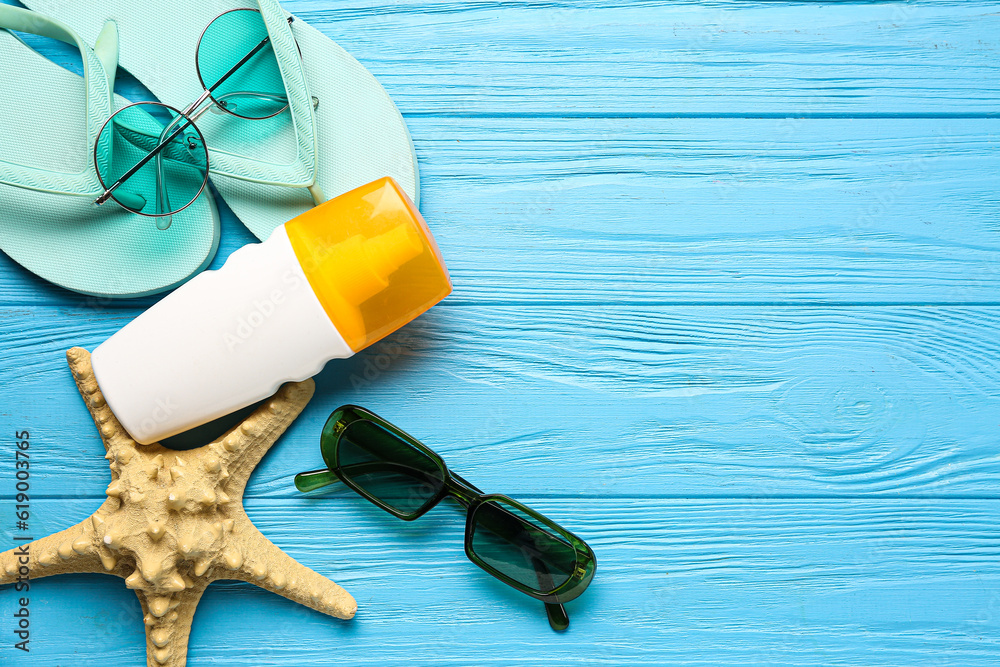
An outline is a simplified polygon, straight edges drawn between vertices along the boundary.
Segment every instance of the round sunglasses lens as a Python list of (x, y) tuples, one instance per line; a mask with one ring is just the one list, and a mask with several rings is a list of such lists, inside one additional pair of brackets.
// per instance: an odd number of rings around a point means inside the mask
[[(167, 216), (184, 208), (197, 199), (207, 182), (208, 166), (208, 152), (199, 130), (175, 109), (165, 105), (151, 102), (131, 105), (116, 112), (105, 124), (97, 138), (94, 155), (95, 165), (101, 184), (107, 189), (124, 178), (111, 194), (112, 198), (128, 210), (148, 216)], [(161, 228), (169, 226), (167, 221)]]
[(252, 9), (239, 9), (220, 14), (205, 30), (197, 48), (196, 61), (198, 72), (203, 86), (219, 106), (232, 114), (248, 119), (261, 119), (275, 115), (287, 108), (286, 93), (276, 57), (263, 19), (259, 11)]
[(342, 474), (365, 493), (383, 503), (405, 517), (413, 515), (435, 499), (444, 485), (444, 471), (437, 461), (399, 437), (376, 423), (364, 419), (351, 422), (340, 436), (337, 447), (336, 462)]
[(488, 500), (478, 507), (472, 519), (471, 549), (486, 569), (506, 576), (524, 587), (541, 594), (550, 593), (566, 582), (572, 574), (576, 565), (576, 552), (573, 546), (547, 525), (515, 506), (499, 500)]

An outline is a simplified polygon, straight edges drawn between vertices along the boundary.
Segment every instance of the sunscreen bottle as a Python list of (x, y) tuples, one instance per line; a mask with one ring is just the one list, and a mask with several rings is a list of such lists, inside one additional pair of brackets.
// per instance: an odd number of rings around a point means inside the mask
[(437, 246), (415, 206), (391, 178), (384, 178), (327, 201), (275, 229), (266, 242), (248, 245), (232, 253), (219, 270), (203, 272), (158, 302), (99, 346), (92, 354), (93, 371), (108, 405), (131, 436), (139, 443), (149, 444), (203, 424), (272, 395), (286, 381), (300, 381), (317, 374), (330, 359), (348, 357), (388, 335), (429, 309), (452, 291), (451, 282)]

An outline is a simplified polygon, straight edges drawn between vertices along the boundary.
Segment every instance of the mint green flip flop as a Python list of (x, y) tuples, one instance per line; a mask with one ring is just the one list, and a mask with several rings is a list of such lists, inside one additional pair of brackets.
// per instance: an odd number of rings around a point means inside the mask
[[(70, 290), (103, 297), (133, 297), (157, 293), (175, 287), (208, 265), (217, 251), (220, 227), (216, 204), (207, 190), (176, 216), (170, 232), (159, 230), (151, 219), (114, 206), (96, 207), (93, 200), (104, 191), (94, 166), (93, 150), (99, 131), (115, 109), (129, 103), (112, 92), (118, 57), (118, 34), (114, 23), (102, 24), (92, 50), (69, 26), (37, 13), (5, 4), (0, 7), (0, 65), (5, 75), (0, 86), (0, 113), (8, 129), (8, 139), (0, 143), (0, 248), (23, 267), (45, 279)], [(84, 63), (84, 78), (61, 68), (33, 50), (9, 30), (15, 30), (60, 40), (78, 48)]]
[(412, 142), (402, 117), (384, 89), (364, 67), (331, 40), (301, 20), (289, 16), (275, 0), (142, 0), (23, 0), (30, 8), (57, 15), (86, 39), (96, 39), (106, 21), (114, 20), (121, 35), (121, 66), (143, 83), (160, 101), (190, 113), (191, 102), (206, 99), (198, 53), (206, 27), (222, 15), (237, 9), (259, 10), (276, 57), (288, 111), (266, 120), (241, 120), (226, 112), (193, 114), (209, 149), (209, 169), (213, 184), (238, 217), (258, 238), (266, 239), (274, 228), (324, 200), (384, 176), (392, 176), (416, 203), (418, 199), (418, 174)]

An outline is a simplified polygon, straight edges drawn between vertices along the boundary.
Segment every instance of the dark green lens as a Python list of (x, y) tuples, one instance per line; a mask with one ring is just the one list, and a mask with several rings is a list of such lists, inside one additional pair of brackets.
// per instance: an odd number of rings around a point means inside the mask
[(340, 474), (362, 491), (405, 517), (414, 514), (436, 499), (444, 485), (444, 470), (438, 461), (375, 422), (361, 419), (349, 423), (340, 436), (337, 447), (336, 461)]
[(122, 178), (128, 176), (112, 193), (112, 197), (125, 208), (144, 215), (163, 216), (179, 211), (194, 201), (202, 191), (207, 181), (208, 155), (202, 136), (196, 126), (172, 107), (157, 103), (138, 103), (119, 110), (104, 125), (95, 143), (95, 166), (102, 185), (108, 189)]
[(265, 23), (259, 11), (252, 9), (237, 9), (220, 15), (205, 29), (198, 46), (196, 59), (198, 72), (203, 85), (219, 106), (235, 115), (252, 119), (267, 118), (283, 111), (287, 106), (286, 92), (278, 64)]
[(491, 569), (507, 577), (524, 587), (541, 594), (550, 593), (566, 582), (574, 571), (576, 564), (576, 551), (570, 542), (530, 513), (512, 504), (499, 500), (488, 500), (478, 507), (472, 521), (471, 549), (487, 570)]

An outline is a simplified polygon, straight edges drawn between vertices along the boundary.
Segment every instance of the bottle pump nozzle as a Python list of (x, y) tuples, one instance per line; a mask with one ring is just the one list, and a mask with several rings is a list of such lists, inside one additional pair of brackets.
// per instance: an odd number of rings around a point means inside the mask
[(401, 224), (389, 231), (370, 238), (357, 233), (336, 246), (322, 270), (329, 274), (331, 280), (339, 284), (339, 292), (348, 304), (357, 307), (389, 286), (389, 276), (399, 269), (402, 265), (421, 254), (423, 247), (418, 237), (408, 226)]

